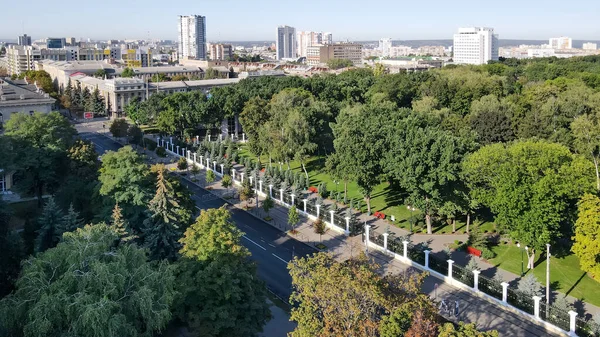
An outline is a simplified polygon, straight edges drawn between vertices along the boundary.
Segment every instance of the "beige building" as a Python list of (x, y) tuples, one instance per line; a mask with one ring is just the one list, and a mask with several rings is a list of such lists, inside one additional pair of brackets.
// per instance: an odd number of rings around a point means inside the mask
[(360, 65), (362, 61), (362, 45), (357, 43), (336, 43), (336, 44), (313, 46), (307, 48), (307, 64), (314, 66), (325, 64), (332, 59), (347, 59), (353, 62), (354, 65)]
[(233, 58), (233, 49), (232, 45), (228, 44), (223, 44), (220, 43), (216, 44), (209, 44), (209, 56), (210, 60), (229, 60)]
[(8, 70), (9, 74), (13, 75), (18, 75), (27, 71), (35, 69), (34, 62), (42, 59), (40, 50), (35, 48), (31, 46), (25, 46), (9, 45), (6, 50), (6, 54), (8, 66)]

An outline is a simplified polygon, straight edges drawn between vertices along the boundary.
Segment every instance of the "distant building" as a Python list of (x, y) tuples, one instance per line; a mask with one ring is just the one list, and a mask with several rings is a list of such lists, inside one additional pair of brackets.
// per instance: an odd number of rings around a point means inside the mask
[(362, 44), (354, 43), (335, 43), (337, 44), (313, 46), (307, 48), (307, 64), (313, 66), (322, 65), (333, 59), (348, 59), (355, 65), (360, 65), (362, 61)]
[(549, 40), (549, 44), (550, 48), (555, 49), (572, 49), (572, 39), (568, 37), (559, 37), (557, 38), (550, 38)]
[(231, 44), (224, 44), (218, 43), (220, 44), (210, 44), (209, 47), (209, 55), (211, 60), (229, 60), (233, 58), (233, 48)]
[(379, 42), (379, 48), (381, 52), (381, 56), (384, 57), (391, 57), (392, 39), (390, 38), (381, 38)]
[(322, 43), (325, 44), (333, 44), (332, 32), (324, 32), (322, 38)]
[(33, 114), (35, 112), (47, 113), (51, 112), (56, 101), (35, 84), (28, 84), (23, 80), (10, 81), (5, 79), (0, 79), (0, 130), (4, 123), (9, 120), (12, 114), (21, 113)]
[(152, 67), (152, 52), (150, 48), (145, 47), (141, 47), (137, 49), (121, 49), (121, 58), (126, 67)]
[(178, 55), (179, 59), (187, 59), (187, 58), (203, 60), (207, 59), (206, 42), (207, 44), (206, 35), (206, 19), (204, 16), (194, 15), (189, 16), (179, 16), (179, 26), (178, 28), (179, 36)]
[(277, 28), (276, 51), (276, 59), (279, 60), (286, 58), (294, 58), (297, 56), (297, 52), (296, 33), (295, 28), (288, 26), (280, 26)]
[(301, 57), (307, 57), (307, 48), (311, 46), (323, 44), (323, 33), (321, 32), (305, 31), (301, 31), (297, 33), (297, 55)]
[(31, 46), (32, 42), (31, 41), (31, 36), (29, 36), (26, 34), (22, 35), (24, 36), (18, 36), (18, 45), (23, 46)]
[(46, 47), (49, 49), (57, 49), (64, 48), (66, 45), (66, 39), (64, 38), (47, 38), (46, 41)]
[(470, 27), (468, 28), (459, 28), (458, 34), (454, 34), (453, 53), (453, 61), (458, 64), (472, 64), (476, 65), (487, 64), (488, 61), (493, 60), (498, 60), (498, 35), (495, 35), (493, 28), (479, 27)]
[(597, 50), (597, 45), (598, 44), (589, 42), (587, 43), (583, 43), (582, 49), (587, 50)]
[(8, 66), (8, 70), (9, 74), (14, 75), (19, 75), (29, 70), (34, 70), (34, 62), (40, 60), (41, 60), (41, 51), (31, 46), (25, 46), (9, 45), (6, 50), (6, 54)]
[(77, 44), (76, 39), (77, 38), (71, 37), (67, 37), (65, 40), (67, 46), (75, 46)]

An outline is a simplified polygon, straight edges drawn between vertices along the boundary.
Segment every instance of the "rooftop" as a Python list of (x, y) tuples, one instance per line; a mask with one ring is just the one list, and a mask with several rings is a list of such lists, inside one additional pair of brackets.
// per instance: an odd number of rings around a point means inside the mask
[(38, 89), (36, 85), (23, 83), (25, 81), (15, 81), (13, 82), (8, 79), (0, 79), (0, 105), (20, 105), (25, 103), (28, 104), (53, 104), (56, 100), (45, 93), (40, 89)]

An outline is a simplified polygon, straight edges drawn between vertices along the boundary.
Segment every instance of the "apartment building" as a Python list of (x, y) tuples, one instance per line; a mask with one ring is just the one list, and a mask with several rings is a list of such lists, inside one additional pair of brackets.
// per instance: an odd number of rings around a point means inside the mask
[(360, 65), (362, 61), (362, 44), (354, 43), (335, 43), (337, 44), (313, 46), (307, 48), (307, 64), (313, 66), (323, 65), (332, 59), (347, 59), (352, 61), (354, 65)]
[(379, 42), (379, 48), (382, 57), (390, 57), (391, 55), (392, 43), (392, 39), (390, 38), (381, 38)]
[(181, 59), (189, 59), (187, 58), (205, 60), (207, 57), (206, 42), (207, 44), (206, 35), (206, 17), (198, 15), (191, 15), (189, 16), (179, 16), (179, 21), (178, 30), (179, 34), (178, 41), (179, 41), (178, 48), (178, 58)]
[(568, 37), (559, 37), (557, 38), (550, 38), (549, 40), (549, 44), (550, 48), (555, 49), (572, 49), (572, 39)]
[(6, 50), (6, 54), (8, 66), (8, 70), (9, 74), (13, 75), (19, 75), (29, 70), (35, 70), (34, 62), (42, 59), (41, 51), (31, 46), (27, 46), (9, 45)]
[(293, 58), (297, 57), (297, 52), (296, 31), (294, 27), (286, 26), (277, 26), (276, 51), (276, 59), (279, 60), (286, 58)]
[(209, 48), (208, 46), (210, 60), (229, 60), (233, 58), (233, 48), (231, 44), (223, 44), (220, 43), (216, 44), (209, 44)]
[(454, 54), (453, 59), (456, 64), (472, 64), (476, 65), (487, 64), (488, 61), (493, 60), (498, 60), (498, 35), (494, 34), (493, 28), (481, 27), (471, 27), (467, 28), (459, 28), (458, 34), (454, 34), (454, 39), (453, 50)]
[(586, 42), (588, 43), (583, 43), (582, 49), (587, 50), (597, 50), (597, 45), (596, 43)]

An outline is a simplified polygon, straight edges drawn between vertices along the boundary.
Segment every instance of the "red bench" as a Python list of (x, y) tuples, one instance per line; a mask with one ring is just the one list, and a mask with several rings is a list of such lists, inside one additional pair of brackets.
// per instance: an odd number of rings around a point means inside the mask
[(374, 216), (377, 218), (381, 219), (385, 219), (385, 214), (381, 212), (376, 212), (375, 211)]
[(314, 193), (318, 193), (318, 189), (316, 187), (312, 186), (310, 187), (309, 188), (309, 192)]
[(467, 253), (478, 257), (481, 257), (482, 253), (481, 250), (479, 250), (473, 247), (469, 246), (466, 249)]

